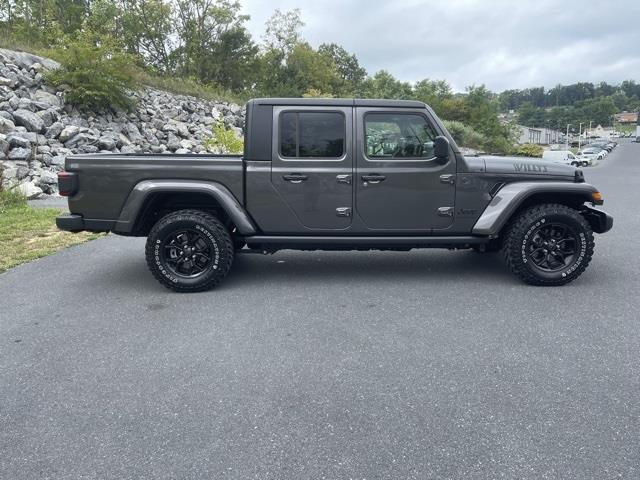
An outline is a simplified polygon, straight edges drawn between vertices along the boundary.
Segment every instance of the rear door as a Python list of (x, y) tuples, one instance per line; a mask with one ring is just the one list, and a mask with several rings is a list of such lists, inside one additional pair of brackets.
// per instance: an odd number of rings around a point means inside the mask
[(433, 141), (439, 133), (426, 109), (400, 109), (396, 110), (359, 107), (356, 113), (357, 138), (355, 186), (356, 190), (356, 209), (358, 215), (368, 230), (422, 232), (444, 230), (453, 223), (455, 207), (455, 180), (456, 169), (454, 153), (450, 152), (448, 161), (434, 157)]
[(274, 107), (274, 126), (271, 180), (273, 186), (301, 224), (299, 230), (291, 233), (324, 230), (341, 230), (349, 228), (352, 221), (353, 199), (353, 155), (352, 151), (353, 107)]

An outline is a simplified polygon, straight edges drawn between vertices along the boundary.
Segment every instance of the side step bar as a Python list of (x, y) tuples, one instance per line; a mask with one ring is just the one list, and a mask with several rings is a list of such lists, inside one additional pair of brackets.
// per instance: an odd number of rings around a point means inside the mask
[(341, 247), (368, 248), (386, 248), (403, 247), (418, 248), (441, 247), (457, 247), (486, 244), (490, 241), (490, 237), (468, 236), (381, 236), (377, 237), (341, 236), (249, 236), (244, 239), (250, 248), (261, 248), (269, 246), (276, 246), (280, 248), (314, 248), (319, 249), (326, 248), (333, 249)]

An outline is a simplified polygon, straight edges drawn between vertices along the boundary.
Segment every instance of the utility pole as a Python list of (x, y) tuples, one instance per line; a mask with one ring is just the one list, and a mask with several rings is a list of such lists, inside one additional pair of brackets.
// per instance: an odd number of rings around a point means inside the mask
[(584, 122), (580, 122), (579, 127), (579, 131), (578, 146), (578, 150), (580, 150), (581, 146), (582, 126)]
[(615, 134), (615, 115), (612, 115), (612, 135)]
[(567, 124), (566, 134), (565, 138), (566, 144), (566, 150), (569, 150), (569, 128), (571, 125), (572, 124)]

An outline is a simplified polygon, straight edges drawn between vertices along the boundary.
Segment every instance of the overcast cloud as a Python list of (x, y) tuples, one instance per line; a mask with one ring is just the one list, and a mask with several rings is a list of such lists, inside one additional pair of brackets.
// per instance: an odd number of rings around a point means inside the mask
[(371, 73), (384, 68), (400, 79), (413, 82), (424, 78), (446, 79), (457, 92), (472, 84), (485, 84), (494, 91), (537, 86), (551, 87), (559, 83), (567, 84), (582, 81), (618, 83), (626, 79), (640, 80), (640, 0), (593, 1), (513, 0), (448, 0), (444, 1), (412, 0), (381, 1), (369, 0), (288, 0), (273, 2), (242, 0), (245, 12), (252, 17), (248, 27), (257, 40), (264, 33), (264, 23), (277, 7), (284, 11), (300, 7), (305, 24), (303, 36), (315, 47), (322, 43), (336, 42), (357, 56), (364, 67)]

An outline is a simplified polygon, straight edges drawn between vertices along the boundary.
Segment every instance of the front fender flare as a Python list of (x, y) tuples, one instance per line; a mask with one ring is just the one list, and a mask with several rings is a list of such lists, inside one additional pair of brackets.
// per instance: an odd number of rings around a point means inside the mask
[(554, 182), (515, 182), (506, 185), (496, 194), (477, 221), (473, 228), (472, 233), (476, 235), (485, 235), (494, 236), (498, 234), (517, 209), (525, 200), (533, 195), (541, 193), (571, 195), (579, 198), (584, 202), (592, 201), (592, 196), (597, 190), (594, 186), (584, 183)]
[(209, 182), (190, 180), (145, 180), (136, 184), (127, 198), (120, 215), (115, 225), (114, 231), (118, 233), (131, 233), (143, 206), (150, 195), (161, 192), (172, 193), (182, 192), (195, 193), (202, 193), (210, 196), (218, 202), (233, 222), (240, 234), (245, 235), (254, 235), (257, 231), (253, 222), (245, 210), (235, 197), (225, 186), (215, 182)]

